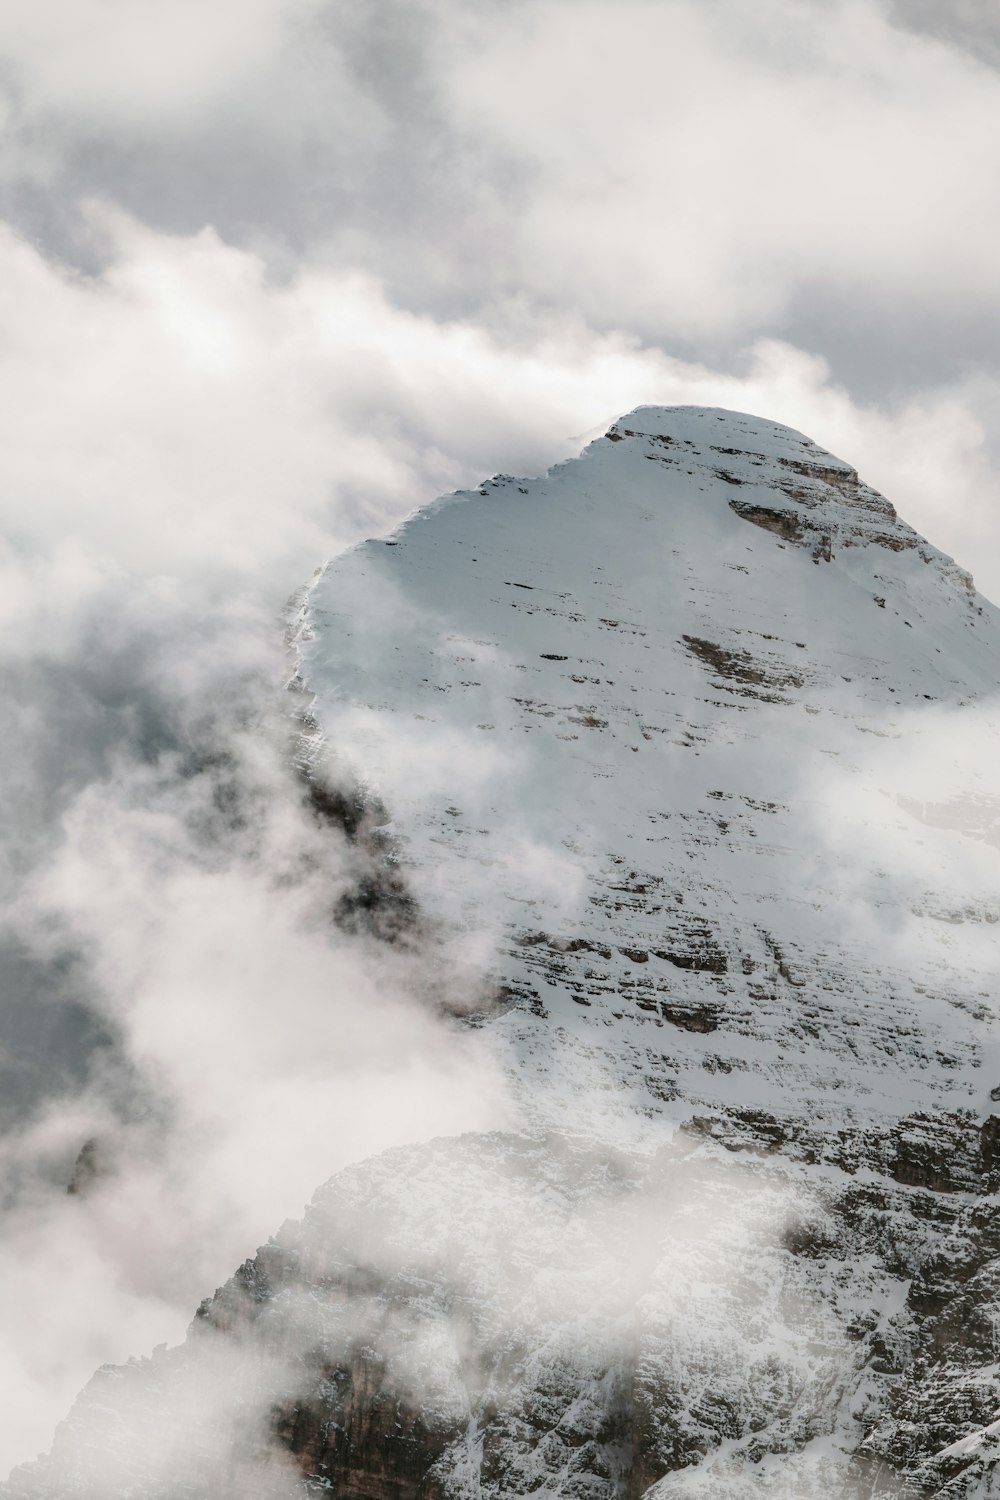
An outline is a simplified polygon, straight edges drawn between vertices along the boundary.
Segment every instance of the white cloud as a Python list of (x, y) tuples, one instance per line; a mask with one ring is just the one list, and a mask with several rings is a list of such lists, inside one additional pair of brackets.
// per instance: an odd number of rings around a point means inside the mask
[[(22, 890), (13, 915), (22, 935), (42, 952), (70, 943), (87, 957), (98, 999), (142, 1088), (143, 1108), (123, 1120), (115, 1102), (121, 1081), (97, 1071), (80, 1098), (55, 1101), (1, 1145), (0, 1177), (7, 1200), (0, 1272), (10, 1294), (0, 1384), (17, 1413), (0, 1448), (0, 1468), (44, 1445), (54, 1422), (94, 1365), (181, 1335), (196, 1305), (338, 1166), (401, 1143), (506, 1123), (503, 1075), (472, 1034), (446, 1026), (424, 996), (435, 976), (434, 945), (384, 946), (333, 927), (330, 913), (358, 877), (355, 855), (333, 828), (320, 828), (300, 800), (284, 742), (262, 723), (243, 736), (219, 712), (204, 750), (208, 767), (193, 776), (168, 756), (145, 768), (123, 758), (111, 778), (88, 786), (70, 810), (57, 856)], [(81, 1198), (64, 1192), (70, 1164), (82, 1141), (93, 1137), (107, 1172)]]
[[(997, 271), (989, 248), (1000, 225), (995, 117), (1000, 103), (1000, 75), (960, 45), (961, 37), (990, 27), (973, 3), (927, 20), (924, 7), (863, 0), (768, 0), (762, 5), (684, 0), (537, 0), (497, 7), (443, 0), (332, 7), (305, 0), (255, 0), (251, 7), (129, 4), (15, 7), (0, 46), (21, 86), (5, 165), (13, 183), (20, 173), (43, 172), (66, 247), (81, 191), (135, 204), (160, 225), (212, 222), (245, 245), (263, 245), (284, 272), (300, 269), (304, 255), (385, 275), (403, 307), (476, 311), (479, 322), (509, 296), (582, 316), (595, 326), (732, 357), (741, 344), (765, 334), (819, 349), (860, 385), (873, 377), (907, 390), (958, 365), (993, 362)], [(119, 52), (139, 54), (124, 68)]]
[(176, 0), (167, 7), (150, 0), (79, 0), (70, 8), (56, 0), (13, 0), (0, 16), (0, 46), (31, 109), (71, 111), (131, 125), (191, 118), (264, 71), (290, 31), (317, 10), (319, 0), (226, 0), (206, 6), (195, 0)]
[(764, 5), (664, 3), (547, 0), (482, 16), (459, 29), (445, 86), (460, 127), (494, 148), (507, 148), (527, 174), (506, 248), (508, 275), (543, 298), (574, 301), (600, 326), (623, 324), (671, 338), (742, 338), (785, 320), (797, 296), (831, 288), (846, 302), (929, 303), (956, 316), (971, 306), (987, 305), (997, 286), (990, 228), (1000, 228), (996, 137), (986, 126), (1000, 108), (1000, 76), (929, 38), (895, 29), (875, 5), (858, 0), (819, 5), (770, 0)]
[(854, 462), (940, 544), (1000, 555), (978, 411), (987, 409), (995, 387), (983, 377), (884, 407), (862, 405), (832, 380), (823, 361), (772, 339), (752, 346), (745, 374), (729, 374), (673, 358), (618, 334), (595, 334), (570, 313), (523, 317), (523, 308), (496, 309), (491, 325), (473, 319), (441, 321), (399, 308), (372, 277), (305, 266), (286, 284), (271, 283), (258, 256), (223, 243), (212, 230), (186, 237), (159, 235), (110, 210), (93, 210), (112, 257), (103, 275), (84, 279), (54, 265), (8, 229), (0, 238), (0, 389), (9, 433), (1, 463), (7, 541), (28, 571), (7, 554), (6, 618), (22, 622), (35, 601), (40, 630), (58, 633), (63, 608), (118, 577), (252, 580), (276, 598), (298, 584), (320, 560), (366, 532), (388, 526), (431, 495), (496, 469), (534, 471), (572, 451), (564, 434), (589, 430), (641, 401), (705, 402), (753, 410), (801, 428)]

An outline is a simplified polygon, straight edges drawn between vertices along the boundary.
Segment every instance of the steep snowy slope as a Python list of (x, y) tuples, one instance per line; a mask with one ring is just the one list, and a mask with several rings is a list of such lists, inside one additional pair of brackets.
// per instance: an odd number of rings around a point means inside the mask
[(302, 760), (332, 808), (347, 805), (334, 784), (364, 784), (368, 813), (353, 820), (379, 871), (366, 900), (338, 916), (437, 953), (438, 1001), (480, 1028), (510, 1075), (517, 1131), (411, 1146), (341, 1173), (201, 1310), (185, 1346), (97, 1376), (58, 1435), (52, 1457), (11, 1477), (10, 1497), (291, 1495), (297, 1488), (360, 1497), (640, 1497), (1000, 1496), (1000, 1301), (998, 972), (1000, 801), (994, 778), (1000, 619), (962, 570), (915, 534), (850, 468), (789, 428), (714, 410), (641, 408), (542, 480), (497, 479), (426, 508), (387, 540), (364, 543), (317, 575), (294, 622), (299, 680), (315, 697)]

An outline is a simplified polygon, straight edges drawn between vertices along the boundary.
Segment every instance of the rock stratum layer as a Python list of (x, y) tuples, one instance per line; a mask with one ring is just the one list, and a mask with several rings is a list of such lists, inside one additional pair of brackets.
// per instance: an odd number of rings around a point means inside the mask
[(796, 432), (756, 418), (699, 408), (641, 408), (541, 480), (496, 479), (420, 511), (392, 536), (351, 550), (316, 576), (295, 621), (300, 683), (314, 695), (301, 755), (317, 788), (342, 775), (373, 863), (368, 895), (337, 920), (368, 923), (381, 941), (433, 943), (443, 1005), (462, 1010), (510, 1078), (510, 1129), (394, 1150), (342, 1173), (201, 1308), (184, 1345), (94, 1376), (44, 1459), (16, 1472), (1, 1493), (18, 1499), (331, 1494), (366, 1500), (469, 1500), (520, 1495), (673, 1500), (1000, 1496), (1000, 1051), (997, 1047), (1000, 803), (994, 785), (1000, 618), (960, 568), (917, 535), (848, 466)]

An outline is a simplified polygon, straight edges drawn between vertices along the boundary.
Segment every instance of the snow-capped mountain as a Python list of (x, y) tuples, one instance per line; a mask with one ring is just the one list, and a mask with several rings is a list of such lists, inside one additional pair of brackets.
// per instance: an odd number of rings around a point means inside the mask
[[(533, 482), (497, 477), (477, 493), (452, 496), (420, 513), (388, 540), (367, 543), (330, 567), (311, 592), (304, 667), (325, 736), (386, 802), (413, 878), (459, 933), (496, 938), (498, 978), (520, 1001), (496, 1027), (513, 1040), (532, 1109), (572, 1119), (581, 1082), (609, 1095), (607, 1110), (765, 1109), (826, 1131), (938, 1106), (984, 1108), (993, 1082), (980, 1071), (981, 999), (995, 960), (988, 886), (963, 841), (934, 831), (924, 804), (955, 803), (983, 832), (997, 816), (986, 755), (981, 780), (944, 785), (939, 758), (965, 736), (960, 709), (992, 692), (998, 683), (997, 616), (961, 570), (917, 536), (846, 466), (789, 429), (716, 411), (647, 409), (631, 414), (576, 460)], [(645, 1055), (655, 1038), (665, 1056), (649, 1080)], [(958, 914), (974, 926), (973, 945), (944, 918)], [(605, 1112), (591, 1091), (586, 1115)]]
[(963, 570), (913, 532), (849, 466), (790, 429), (729, 411), (647, 407), (629, 414), (578, 458), (533, 481), (504, 476), (426, 507), (387, 539), (364, 543), (323, 569), (301, 599), (293, 627), (298, 686), (313, 696), (299, 752), (319, 803), (363, 844), (371, 875), (337, 918), (436, 954), (429, 999), (478, 1029), (510, 1079), (511, 1129), (392, 1151), (339, 1175), (202, 1309), (184, 1346), (94, 1377), (46, 1459), (13, 1475), (8, 1496), (290, 1495), (297, 1487), (358, 1497), (611, 1496), (1000, 1496), (1000, 1136), (997, 1031), (1000, 799), (993, 782), (1000, 619)]

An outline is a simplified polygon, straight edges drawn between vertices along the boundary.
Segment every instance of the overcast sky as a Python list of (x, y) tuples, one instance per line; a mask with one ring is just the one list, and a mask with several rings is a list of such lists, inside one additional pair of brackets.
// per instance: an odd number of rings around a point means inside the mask
[[(236, 1170), (261, 1143), (225, 1067), (209, 1068), (198, 1015), (272, 1017), (261, 910), (274, 914), (268, 951), (297, 949), (298, 1022), (309, 1026), (330, 987), (345, 995), (336, 1024), (360, 1035), (358, 957), (311, 926), (317, 863), (278, 904), (268, 880), (313, 838), (280, 768), (247, 751), (246, 724), (281, 718), (269, 695), (283, 675), (280, 609), (333, 551), (393, 524), (422, 501), (493, 472), (539, 472), (637, 403), (719, 403), (792, 424), (847, 460), (1000, 599), (1000, 11), (992, 0), (164, 0), (10, 0), (0, 11), (0, 666), (0, 769), (7, 784), (0, 863), (7, 914), (1, 958), (2, 1188), (12, 1209), (8, 1279), (30, 1262), (24, 1306), (63, 1286), (49, 1313), (6, 1329), (0, 1378), (17, 1397), (17, 1438), (0, 1463), (32, 1454), (92, 1365), (177, 1335), (193, 1302), (340, 1161), (390, 1143), (397, 1114), (368, 1130), (343, 1092), (340, 1159), (306, 1151), (293, 1183)], [(286, 1113), (284, 1141), (330, 1128), (327, 1109), (265, 1024), (244, 1073)], [(89, 1133), (118, 1129), (128, 1192), (68, 1221), (65, 1197), (44, 1197)], [(411, 1002), (419, 977), (393, 971), (383, 985), (411, 1019), (398, 1033), (428, 1068), (405, 1097), (412, 1122), (455, 1059)], [(192, 789), (190, 766), (226, 757), (264, 832), (203, 844), (215, 782)], [(425, 1111), (428, 1130), (484, 1123), (492, 1087), (461, 1057), (476, 1086), (448, 1117)], [(319, 1048), (323, 1068), (346, 1067), (379, 1100), (366, 1063)], [(342, 849), (317, 860), (333, 884), (347, 878)], [(399, 1099), (398, 1054), (383, 1063), (384, 1097)], [(166, 1239), (157, 1203), (195, 1228)], [(183, 1168), (212, 1122), (197, 1182)], [(140, 1192), (148, 1229), (122, 1235)], [(149, 1158), (148, 1120), (175, 1145)], [(149, 1270), (157, 1234), (172, 1272)]]

